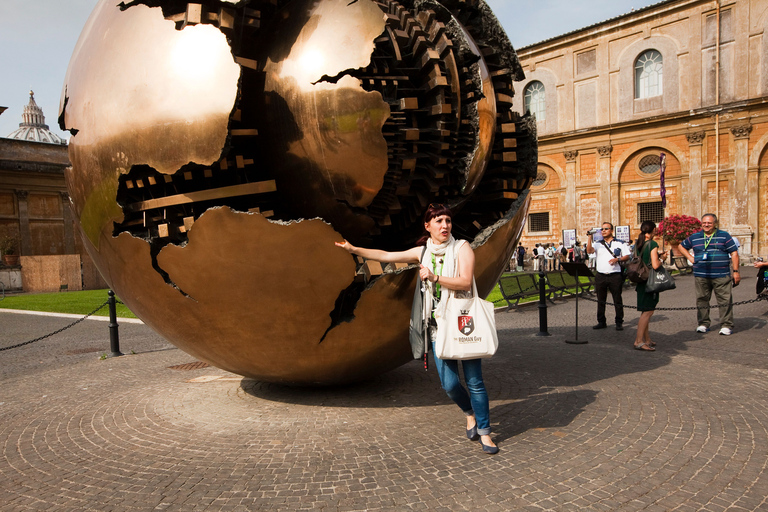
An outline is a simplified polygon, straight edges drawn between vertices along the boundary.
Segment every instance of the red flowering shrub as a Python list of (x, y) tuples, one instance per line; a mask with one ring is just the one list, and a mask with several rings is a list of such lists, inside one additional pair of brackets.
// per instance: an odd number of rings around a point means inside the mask
[(658, 226), (657, 231), (660, 236), (662, 236), (664, 241), (668, 243), (680, 243), (692, 234), (701, 230), (701, 223), (699, 219), (693, 216), (681, 215), (670, 215), (663, 220)]

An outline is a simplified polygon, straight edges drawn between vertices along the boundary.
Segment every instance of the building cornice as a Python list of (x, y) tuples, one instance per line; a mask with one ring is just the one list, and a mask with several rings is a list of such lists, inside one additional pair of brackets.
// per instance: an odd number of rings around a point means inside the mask
[[(751, 109), (755, 107), (768, 104), (768, 96), (762, 97), (686, 111), (678, 112), (612, 124), (583, 129), (544, 135), (539, 135), (538, 139), (539, 143), (555, 142), (564, 138), (572, 142), (574, 138), (583, 138), (609, 135), (617, 131), (624, 131), (640, 127), (647, 129), (655, 125), (659, 125), (684, 122), (688, 123), (692, 120), (712, 117), (717, 114), (721, 115)], [(744, 124), (742, 120), (739, 124)]]
[(0, 159), (0, 173), (6, 172), (4, 173), (24, 172), (56, 174), (63, 175), (65, 170), (69, 166), (55, 163), (35, 162)]
[(698, 4), (712, 4), (711, 0), (667, 0), (585, 27), (529, 45), (517, 48), (516, 52), (521, 63), (526, 59), (538, 54), (555, 51), (558, 47), (570, 47), (585, 40), (593, 40), (598, 37), (638, 24), (643, 23), (651, 19), (667, 15), (676, 11), (687, 9)]

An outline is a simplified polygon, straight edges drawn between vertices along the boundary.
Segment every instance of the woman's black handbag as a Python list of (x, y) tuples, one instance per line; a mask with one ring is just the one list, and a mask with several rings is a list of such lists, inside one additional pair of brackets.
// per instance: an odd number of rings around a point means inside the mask
[(651, 269), (649, 272), (649, 276), (646, 285), (646, 293), (657, 293), (677, 288), (674, 280), (667, 270), (663, 266), (658, 269)]

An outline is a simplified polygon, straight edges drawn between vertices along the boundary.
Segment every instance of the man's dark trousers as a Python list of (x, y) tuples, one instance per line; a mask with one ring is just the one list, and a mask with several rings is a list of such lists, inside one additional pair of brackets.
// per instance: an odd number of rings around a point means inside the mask
[(595, 286), (598, 301), (597, 313), (597, 319), (599, 324), (606, 324), (606, 317), (605, 313), (607, 294), (608, 290), (610, 290), (615, 308), (615, 324), (623, 324), (624, 313), (623, 309), (622, 290), (623, 280), (621, 271), (616, 273), (606, 274), (596, 273)]

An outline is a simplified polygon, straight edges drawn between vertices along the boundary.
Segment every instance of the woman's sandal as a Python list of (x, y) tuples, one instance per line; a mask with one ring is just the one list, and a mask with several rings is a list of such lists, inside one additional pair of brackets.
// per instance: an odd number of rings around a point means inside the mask
[(639, 345), (634, 345), (634, 349), (636, 350), (647, 351), (655, 351), (656, 349), (650, 346), (645, 343), (643, 343)]

